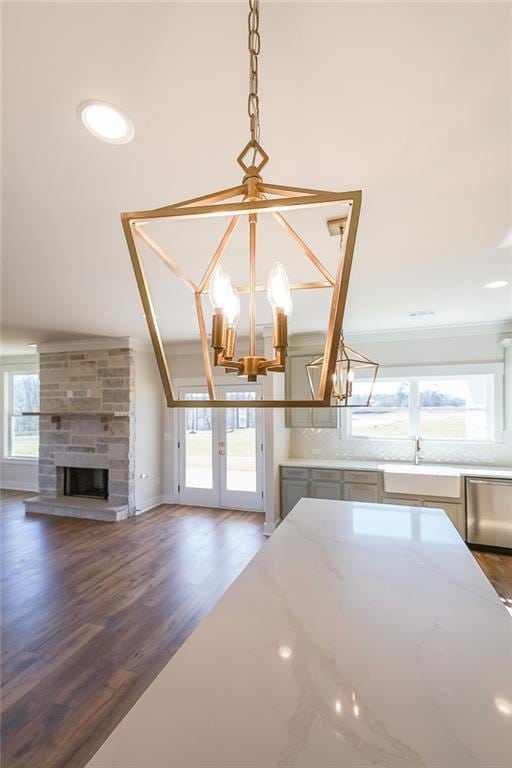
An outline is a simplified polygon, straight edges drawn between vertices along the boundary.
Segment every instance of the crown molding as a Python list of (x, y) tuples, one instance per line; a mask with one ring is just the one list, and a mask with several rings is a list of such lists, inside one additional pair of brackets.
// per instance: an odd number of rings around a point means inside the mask
[[(512, 321), (503, 321), (499, 322), (490, 322), (467, 324), (457, 324), (423, 327), (372, 330), (366, 331), (346, 331), (344, 337), (348, 344), (367, 343), (380, 343), (402, 341), (412, 341), (441, 338), (449, 338), (490, 335), (503, 336), (512, 336)], [(290, 341), (290, 347), (323, 346), (323, 335), (316, 333), (293, 334)]]

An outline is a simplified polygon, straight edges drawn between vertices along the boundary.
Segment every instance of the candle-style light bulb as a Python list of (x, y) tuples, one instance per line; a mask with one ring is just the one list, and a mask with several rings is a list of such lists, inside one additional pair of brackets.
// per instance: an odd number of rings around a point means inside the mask
[(268, 277), (267, 288), (267, 296), (270, 304), (275, 312), (280, 309), (289, 317), (291, 315), (292, 307), (291, 291), (287, 274), (282, 263), (278, 261), (274, 263)]
[(213, 309), (216, 310), (220, 309), (226, 312), (234, 294), (232, 284), (229, 275), (220, 262), (215, 268), (211, 276), (209, 286), (209, 298)]
[(224, 309), (225, 316), (229, 327), (236, 327), (240, 316), (240, 299), (238, 294), (231, 288), (231, 293), (228, 297), (225, 304)]

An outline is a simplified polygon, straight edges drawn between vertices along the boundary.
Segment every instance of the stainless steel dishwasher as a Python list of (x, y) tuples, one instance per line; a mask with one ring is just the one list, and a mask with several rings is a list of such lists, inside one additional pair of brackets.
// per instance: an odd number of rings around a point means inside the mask
[(470, 543), (498, 547), (512, 548), (512, 480), (496, 478), (466, 478), (466, 506), (467, 528), (467, 542)]

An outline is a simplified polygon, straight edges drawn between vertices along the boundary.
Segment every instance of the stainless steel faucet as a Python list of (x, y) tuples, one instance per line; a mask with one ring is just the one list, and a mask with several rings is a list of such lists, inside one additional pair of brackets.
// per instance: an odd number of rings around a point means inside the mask
[(420, 450), (421, 452), (420, 436), (416, 434), (415, 439), (415, 448), (414, 463), (415, 465), (419, 465), (420, 461)]

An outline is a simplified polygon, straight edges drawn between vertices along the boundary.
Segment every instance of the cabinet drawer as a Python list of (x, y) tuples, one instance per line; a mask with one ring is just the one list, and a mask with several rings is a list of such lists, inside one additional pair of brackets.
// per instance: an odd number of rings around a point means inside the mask
[(374, 503), (378, 502), (378, 490), (376, 486), (371, 484), (357, 483), (345, 483), (344, 486), (343, 497), (345, 500), (352, 501), (372, 502)]
[(386, 504), (393, 504), (407, 506), (415, 506), (413, 507), (419, 506), (418, 498), (402, 498), (390, 496), (383, 496), (381, 502), (381, 503)]
[(337, 482), (341, 482), (342, 478), (342, 471), (335, 469), (311, 469), (311, 476), (312, 480), (323, 480)]
[(281, 467), (281, 475), (283, 478), (302, 479), (308, 479), (308, 469), (300, 467)]
[(341, 500), (342, 496), (342, 487), (340, 483), (328, 482), (321, 480), (316, 481), (311, 481), (309, 484), (309, 495), (311, 498), (322, 499)]
[(352, 483), (364, 483), (377, 485), (379, 480), (379, 472), (352, 470), (345, 470), (345, 482)]

